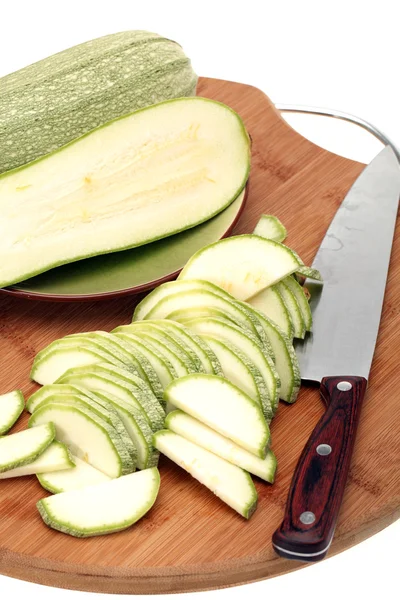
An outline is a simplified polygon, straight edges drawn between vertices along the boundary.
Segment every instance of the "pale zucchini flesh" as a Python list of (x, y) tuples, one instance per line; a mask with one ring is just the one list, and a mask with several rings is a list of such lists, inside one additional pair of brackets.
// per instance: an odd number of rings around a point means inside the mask
[(209, 489), (224, 502), (248, 520), (256, 509), (258, 498), (254, 484), (249, 474), (244, 470), (177, 434), (169, 430), (160, 430), (154, 437), (156, 447), (161, 452)]
[(195, 367), (190, 361), (182, 359), (182, 357), (177, 355), (173, 350), (171, 346), (167, 343), (165, 339), (163, 340), (148, 331), (141, 331), (137, 334), (149, 348), (153, 349), (163, 356), (173, 367), (178, 378), (192, 372), (195, 372)]
[(228, 237), (203, 248), (193, 255), (179, 275), (179, 279), (204, 279), (220, 286), (239, 300), (247, 300), (259, 292), (294, 272), (301, 262), (297, 255), (292, 250), (280, 243), (252, 234), (243, 234), (243, 235)]
[(186, 332), (185, 329), (178, 324), (164, 320), (166, 319), (160, 319), (158, 320), (147, 320), (141, 323), (133, 322), (132, 324), (132, 331), (138, 328), (145, 331), (149, 326), (160, 332), (170, 340), (187, 355), (193, 364), (195, 372), (207, 372), (204, 367), (201, 355), (201, 349)]
[(94, 392), (108, 392), (120, 398), (142, 412), (151, 427), (154, 431), (163, 427), (165, 414), (160, 404), (156, 404), (156, 398), (135, 387), (131, 384), (108, 373), (92, 372), (75, 372), (71, 368), (70, 372), (66, 372), (63, 377), (57, 383), (65, 383), (81, 385), (86, 387)]
[(136, 322), (129, 325), (132, 329), (139, 337), (144, 334), (155, 340), (159, 341), (183, 362), (189, 372), (198, 372), (198, 368), (202, 368), (201, 364), (197, 356), (193, 358), (190, 352), (176, 339), (174, 335), (153, 323), (153, 322), (144, 321), (142, 322)]
[[(133, 391), (140, 403), (144, 406), (150, 417), (156, 423), (164, 418), (164, 412), (163, 407), (165, 403), (163, 397), (161, 399), (154, 393), (154, 389), (149, 383), (147, 379), (145, 380), (126, 369), (121, 365), (116, 365), (105, 363), (97, 363), (96, 365), (73, 369), (69, 369), (68, 375), (86, 373), (101, 373), (120, 383), (125, 387)], [(164, 392), (160, 386), (162, 397)], [(157, 379), (159, 385), (158, 376)]]
[(126, 529), (131, 526), (148, 512), (155, 503), (160, 485), (160, 476), (157, 468), (152, 468), (92, 486), (55, 495), (38, 502), (37, 507), (42, 518), (48, 526), (69, 535), (77, 537), (89, 537), (111, 533)]
[(175, 410), (168, 415), (166, 421), (166, 428), (237, 466), (253, 474), (270, 483), (274, 482), (276, 467), (276, 460), (275, 456), (271, 450), (268, 451), (266, 457), (262, 459), (247, 451), (198, 420), (180, 410)]
[(66, 445), (56, 441), (53, 441), (39, 457), (32, 462), (22, 466), (0, 473), (0, 479), (5, 479), (38, 474), (42, 474), (52, 472), (70, 470), (75, 466), (75, 461)]
[(208, 335), (203, 335), (203, 339), (217, 355), (222, 367), (225, 378), (241, 389), (256, 402), (262, 406), (263, 402), (269, 402), (268, 392), (261, 374), (257, 368), (244, 354), (238, 347), (225, 340), (221, 340)]
[(274, 414), (275, 408), (278, 403), (280, 388), (280, 380), (274, 365), (269, 357), (262, 350), (258, 344), (254, 336), (249, 335), (249, 332), (243, 330), (226, 320), (217, 318), (202, 318), (192, 320), (187, 322), (187, 326), (193, 329), (196, 333), (201, 334), (210, 335), (223, 341), (227, 341), (240, 349), (254, 364), (259, 370), (265, 382), (269, 397), (269, 404), (263, 404), (264, 413), (267, 420), (270, 421)]
[(306, 331), (310, 332), (312, 329), (312, 315), (309, 303), (303, 288), (297, 281), (294, 277), (290, 276), (283, 280), (283, 282), (291, 291), (295, 297), (298, 303), (301, 314), (305, 325)]
[(114, 335), (131, 346), (132, 352), (138, 351), (145, 356), (154, 369), (158, 376), (163, 389), (174, 379), (177, 375), (171, 363), (154, 348), (150, 348), (143, 340), (133, 334), (127, 333), (129, 332), (119, 331), (118, 328), (114, 331)]
[(165, 391), (166, 397), (171, 404), (196, 418), (257, 456), (265, 459), (270, 437), (269, 428), (265, 420), (260, 406), (241, 390), (223, 378), (214, 375), (200, 374), (192, 374), (171, 383)]
[(291, 340), (286, 335), (277, 324), (258, 311), (257, 312), (260, 321), (264, 327), (274, 351), (275, 357), (275, 367), (279, 375), (281, 384), (280, 388), (279, 397), (283, 400), (289, 403), (293, 403), (296, 399), (301, 385), (301, 380), (300, 369), (298, 359)]
[[(33, 409), (38, 408), (40, 398), (46, 398), (51, 394), (51, 390), (59, 394), (64, 387), (66, 393), (84, 393), (95, 398), (99, 402), (107, 403), (113, 406), (121, 420), (136, 449), (137, 455), (137, 468), (142, 469), (158, 465), (158, 452), (152, 447), (152, 431), (148, 417), (141, 406), (132, 396), (128, 396), (128, 402), (114, 393), (118, 391), (123, 394), (124, 390), (118, 387), (118, 380), (114, 378), (102, 378), (101, 375), (111, 375), (107, 365), (99, 364), (84, 370), (80, 369), (72, 370), (65, 378), (71, 380), (74, 384), (56, 384), (42, 388), (37, 394), (41, 394), (38, 400), (34, 398)], [(110, 394), (110, 389), (115, 392)]]
[(74, 455), (88, 462), (112, 478), (118, 477), (132, 471), (132, 461), (127, 451), (122, 445), (119, 437), (115, 430), (105, 421), (93, 413), (76, 406), (56, 404), (49, 404), (37, 409), (29, 419), (29, 426), (34, 427), (40, 424), (51, 422), (55, 424), (57, 440), (66, 444)]
[(276, 216), (263, 214), (260, 218), (255, 228), (253, 233), (256, 235), (279, 242), (283, 242), (287, 235), (287, 231), (285, 227), (282, 223)]
[[(234, 297), (219, 286), (204, 280), (191, 279), (187, 280), (183, 279), (164, 284), (155, 290), (141, 302), (142, 307), (138, 306), (138, 314), (146, 313), (144, 318), (153, 322), (155, 318), (167, 318), (170, 309), (170, 315), (183, 307), (188, 308), (201, 308), (221, 310), (234, 322), (244, 328), (248, 329), (259, 338), (266, 352), (273, 358), (273, 352), (268, 339), (257, 317), (248, 307), (245, 303), (238, 303)], [(132, 321), (136, 322), (135, 313)]]
[(9, 431), (17, 421), (24, 409), (25, 403), (23, 395), (19, 389), (0, 396), (0, 435), (3, 435)]
[(180, 290), (179, 280), (174, 289), (175, 291), (162, 299), (155, 305), (147, 315), (145, 319), (162, 319), (167, 317), (170, 313), (179, 309), (199, 307), (213, 307), (228, 313), (229, 317), (241, 326), (246, 328), (255, 335), (257, 335), (257, 331), (250, 317), (243, 312), (226, 299), (217, 294), (206, 289), (197, 289), (197, 284), (195, 289)]
[(127, 450), (133, 462), (132, 472), (136, 466), (137, 456), (136, 448), (126, 430), (124, 425), (116, 411), (112, 405), (106, 401), (98, 397), (94, 398), (87, 395), (77, 393), (71, 394), (61, 394), (57, 393), (48, 397), (39, 404), (36, 410), (39, 408), (49, 404), (57, 404), (77, 406), (94, 413), (99, 417), (107, 422), (115, 431), (120, 438), (121, 443)]
[(51, 350), (43, 355), (40, 352), (35, 358), (30, 374), (31, 379), (42, 385), (51, 384), (55, 382), (68, 370), (73, 367), (90, 365), (99, 362), (114, 362), (114, 364), (122, 364), (117, 359), (95, 347), (81, 346), (75, 342), (68, 342), (64, 344), (62, 340), (59, 342), (54, 342)]
[(205, 98), (195, 97), (168, 101), (149, 107), (105, 124), (66, 146), (26, 166), (4, 174), (0, 178), (0, 287), (11, 285), (57, 266), (92, 256), (140, 246), (195, 226), (218, 214), (233, 202), (245, 187), (250, 168), (250, 148), (249, 137), (239, 116), (225, 105)]
[(98, 346), (103, 350), (113, 356), (116, 360), (109, 361), (111, 364), (123, 366), (137, 377), (142, 378), (152, 389), (158, 398), (162, 399), (163, 392), (161, 384), (155, 371), (150, 363), (143, 354), (138, 351), (133, 352), (125, 342), (114, 335), (107, 332), (99, 331), (82, 334), (75, 334), (63, 339), (64, 343), (68, 340), (75, 339), (79, 344), (82, 339), (84, 346), (91, 344)]
[(292, 323), (294, 331), (294, 337), (302, 339), (305, 337), (306, 332), (306, 328), (305, 324), (299, 305), (298, 301), (296, 297), (289, 287), (282, 281), (276, 284), (276, 287), (282, 296), (288, 310)]
[(53, 422), (48, 422), (44, 423), (38, 423), (37, 427), (5, 436), (0, 438), (0, 473), (26, 465), (34, 461), (48, 448), (55, 438), (56, 430)]
[(153, 432), (151, 428), (146, 415), (142, 410), (108, 392), (96, 390), (96, 395), (100, 398), (105, 400), (113, 405), (120, 417), (137, 450), (137, 467), (140, 469), (150, 468), (158, 465), (159, 453), (153, 446), (152, 440), (153, 438)]
[(45, 400), (49, 397), (55, 394), (67, 394), (82, 393), (82, 388), (78, 387), (80, 386), (61, 384), (50, 384), (44, 386), (40, 388), (29, 397), (26, 404), (26, 410), (32, 414), (39, 405)]
[(227, 319), (231, 322), (236, 324), (234, 320), (225, 312), (221, 310), (209, 307), (195, 307), (191, 308), (179, 309), (171, 312), (166, 318), (167, 319), (175, 321), (185, 325), (187, 321), (194, 319), (206, 317), (214, 317)]
[(186, 344), (190, 346), (192, 350), (196, 353), (203, 366), (203, 372), (211, 374), (223, 375), (222, 369), (217, 357), (215, 354), (203, 340), (188, 328), (179, 323), (176, 323), (170, 320), (165, 319), (159, 322), (168, 330), (172, 329), (176, 336), (184, 340)]
[(288, 337), (292, 340), (294, 333), (294, 329), (288, 309), (284, 300), (277, 286), (273, 286), (263, 290), (247, 301), (250, 306), (260, 311), (277, 324)]
[(74, 457), (75, 467), (67, 470), (48, 472), (42, 474), (38, 474), (37, 478), (41, 486), (48, 491), (54, 494), (58, 494), (99, 484), (111, 480), (111, 478), (78, 457)]

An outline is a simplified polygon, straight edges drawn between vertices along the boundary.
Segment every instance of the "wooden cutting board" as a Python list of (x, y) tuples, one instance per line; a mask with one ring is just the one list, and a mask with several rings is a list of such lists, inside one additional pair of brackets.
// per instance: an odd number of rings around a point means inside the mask
[[(248, 523), (165, 457), (160, 460), (161, 488), (158, 500), (150, 513), (131, 529), (122, 533), (85, 540), (78, 540), (48, 529), (40, 519), (34, 504), (45, 494), (34, 477), (0, 482), (0, 572), (9, 576), (57, 587), (100, 592), (132, 594), (177, 592), (209, 589), (265, 579), (300, 567), (301, 563), (284, 560), (273, 553), (271, 535), (281, 521), (290, 480), (298, 457), (312, 429), (324, 410), (316, 389), (303, 388), (294, 406), (281, 405), (272, 425), (273, 449), (278, 459), (278, 473), (274, 486), (256, 481), (260, 506)], [(236, 228), (237, 233), (252, 231), (261, 213), (273, 213), (283, 221), (289, 232), (287, 243), (299, 253), (306, 263), (310, 263), (335, 212), (363, 165), (332, 154), (312, 144), (289, 127), (262, 91), (250, 86), (213, 79), (200, 79), (198, 94), (222, 101), (238, 111), (244, 120), (252, 139), (252, 163), (250, 193), (246, 209)], [(394, 246), (380, 332), (367, 395), (363, 409), (350, 475), (334, 540), (328, 557), (344, 550), (382, 529), (398, 518), (400, 501), (399, 468), (400, 444), (398, 342), (396, 335), (400, 320), (400, 240), (397, 236)], [(0, 347), (2, 362), (0, 390), (4, 392), (21, 387), (27, 397), (37, 387), (29, 381), (29, 369), (35, 354), (52, 340), (70, 333), (94, 329), (109, 330), (120, 324), (129, 322), (136, 299), (128, 298), (94, 303), (54, 304), (1, 296), (0, 301)], [(23, 428), (28, 418), (22, 418), (17, 428)]]

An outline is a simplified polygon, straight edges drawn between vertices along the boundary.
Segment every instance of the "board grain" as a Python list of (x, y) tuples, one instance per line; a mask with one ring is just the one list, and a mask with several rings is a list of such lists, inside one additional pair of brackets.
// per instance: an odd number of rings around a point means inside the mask
[[(294, 406), (281, 405), (272, 425), (272, 440), (278, 463), (277, 479), (273, 486), (256, 480), (260, 506), (248, 523), (165, 457), (160, 460), (161, 486), (159, 498), (150, 513), (131, 529), (122, 533), (84, 540), (67, 537), (44, 526), (34, 505), (45, 494), (34, 477), (0, 481), (0, 572), (9, 576), (57, 587), (100, 592), (134, 594), (161, 593), (202, 590), (260, 580), (299, 568), (302, 564), (279, 558), (272, 549), (271, 536), (281, 521), (292, 474), (302, 449), (324, 409), (317, 390), (303, 387)], [(310, 263), (335, 212), (363, 165), (332, 154), (312, 144), (289, 127), (266, 96), (255, 87), (203, 77), (199, 83), (198, 94), (222, 101), (238, 111), (244, 120), (252, 139), (252, 163), (250, 193), (246, 209), (236, 228), (236, 233), (252, 231), (261, 213), (273, 213), (283, 221), (289, 232), (287, 243), (298, 252), (306, 263)], [(400, 317), (400, 240), (397, 235), (394, 246), (380, 332), (343, 503), (335, 536), (328, 557), (346, 549), (382, 529), (398, 518), (400, 501), (399, 468), (400, 446), (398, 386), (398, 332)], [(70, 333), (94, 329), (111, 329), (130, 320), (136, 299), (130, 297), (103, 302), (55, 304), (0, 296), (0, 347), (2, 362), (0, 389), (2, 393), (20, 387), (28, 397), (37, 387), (29, 381), (29, 369), (35, 354), (52, 340)], [(26, 426), (26, 415), (17, 425), (16, 430)]]

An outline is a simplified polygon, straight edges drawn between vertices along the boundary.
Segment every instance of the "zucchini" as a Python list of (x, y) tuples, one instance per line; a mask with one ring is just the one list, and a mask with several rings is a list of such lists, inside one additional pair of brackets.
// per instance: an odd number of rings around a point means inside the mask
[(47, 422), (44, 424), (39, 424), (39, 426), (0, 438), (0, 473), (26, 465), (36, 460), (50, 445), (54, 440), (56, 432), (53, 422)]
[(53, 494), (57, 494), (98, 484), (110, 480), (109, 477), (86, 462), (74, 456), (75, 467), (68, 470), (48, 472), (42, 474), (38, 474), (37, 478), (42, 487)]
[(256, 235), (279, 242), (283, 242), (287, 235), (287, 230), (281, 222), (276, 216), (270, 215), (261, 215), (261, 216), (255, 228), (253, 233)]
[(94, 394), (91, 397), (77, 393), (58, 393), (49, 396), (38, 405), (37, 409), (49, 404), (57, 404), (81, 407), (85, 410), (92, 412), (112, 426), (120, 438), (122, 444), (128, 452), (132, 460), (133, 464), (132, 471), (136, 470), (137, 454), (136, 448), (117, 412), (110, 403), (100, 398), (93, 399)]
[(66, 445), (56, 441), (53, 441), (42, 454), (32, 462), (22, 466), (0, 473), (0, 479), (6, 479), (37, 474), (42, 474), (52, 472), (70, 470), (75, 466), (75, 459), (73, 458)]
[(218, 376), (205, 374), (192, 374), (172, 382), (165, 391), (166, 398), (172, 406), (179, 408), (219, 432), (250, 452), (261, 458), (265, 458), (269, 443), (270, 435), (269, 428), (264, 418), (261, 407), (241, 390), (226, 380)]
[(312, 315), (310, 307), (309, 302), (306, 296), (303, 288), (297, 281), (294, 277), (290, 276), (282, 281), (291, 291), (295, 297), (298, 303), (301, 314), (305, 325), (306, 331), (310, 332), (312, 329)]
[(245, 187), (250, 167), (250, 150), (249, 137), (239, 116), (227, 106), (208, 99), (195, 97), (172, 100), (149, 107), (108, 123), (41, 159), (0, 176), (0, 287), (11, 285), (60, 265), (89, 257), (140, 246), (191, 228), (212, 218), (231, 204)]
[(29, 419), (29, 428), (45, 423), (55, 423), (57, 439), (67, 445), (73, 454), (84, 460), (110, 477), (114, 478), (132, 472), (133, 468), (132, 460), (115, 429), (104, 420), (91, 411), (75, 405), (46, 404), (38, 408)]
[(263, 404), (264, 413), (267, 420), (271, 420), (278, 406), (280, 387), (280, 379), (273, 363), (269, 356), (266, 355), (260, 347), (256, 338), (248, 330), (243, 330), (227, 320), (216, 318), (201, 318), (188, 321), (186, 325), (192, 329), (198, 334), (203, 334), (212, 336), (223, 341), (227, 341), (235, 346), (253, 362), (260, 372), (264, 380), (268, 394), (268, 403)]
[(64, 338), (60, 340), (55, 341), (42, 351), (38, 353), (34, 360), (30, 374), (30, 378), (40, 384), (45, 385), (54, 383), (68, 370), (74, 367), (90, 365), (99, 362), (111, 362), (117, 365), (124, 366), (119, 360), (88, 341), (84, 345), (77, 340)]
[(25, 164), (53, 151), (93, 129), (111, 120), (146, 106), (170, 99), (195, 94), (197, 78), (180, 45), (157, 34), (145, 31), (126, 31), (109, 35), (86, 42), (58, 53), (1, 78), (0, 121), (3, 125), (0, 129), (0, 173)]
[(209, 489), (224, 502), (244, 517), (249, 519), (257, 507), (258, 496), (253, 481), (247, 472), (172, 431), (166, 429), (158, 432), (154, 436), (154, 442), (159, 451), (186, 471), (193, 477)]
[(266, 457), (262, 459), (245, 450), (230, 440), (189, 415), (179, 410), (176, 410), (168, 414), (166, 421), (166, 428), (176, 433), (207, 450), (270, 483), (274, 482), (276, 467), (276, 458), (272, 451), (268, 450)]
[(248, 300), (262, 290), (270, 286), (296, 271), (299, 265), (303, 264), (297, 254), (285, 245), (253, 234), (245, 234), (226, 238), (211, 244), (201, 249), (191, 257), (177, 279), (204, 279), (222, 287), (238, 300)]
[(114, 395), (143, 413), (152, 429), (155, 431), (163, 427), (165, 415), (164, 411), (161, 407), (154, 395), (136, 387), (132, 384), (115, 375), (108, 373), (104, 370), (100, 372), (88, 370), (70, 369), (56, 382), (83, 386), (94, 392), (108, 392)]
[(25, 403), (23, 395), (21, 391), (17, 390), (0, 396), (0, 435), (7, 433), (17, 421), (24, 409)]
[(299, 303), (295, 295), (286, 283), (281, 281), (274, 285), (281, 295), (285, 303), (289, 313), (292, 323), (294, 331), (294, 337), (297, 338), (304, 339), (306, 332), (306, 327), (301, 310), (300, 309)]
[(157, 468), (154, 468), (131, 474), (112, 481), (107, 481), (96, 485), (51, 496), (38, 502), (37, 507), (42, 518), (49, 527), (75, 537), (89, 537), (111, 533), (127, 529), (147, 513), (156, 501), (160, 485), (160, 476)]
[(270, 404), (269, 395), (263, 378), (260, 372), (257, 368), (238, 347), (225, 340), (221, 340), (215, 337), (204, 335), (202, 338), (216, 354), (219, 360), (223, 370), (224, 377), (243, 391), (261, 406), (264, 412), (268, 409)]
[(277, 324), (290, 339), (292, 339), (294, 334), (294, 329), (288, 309), (284, 300), (277, 286), (273, 286), (263, 290), (246, 302), (265, 315)]

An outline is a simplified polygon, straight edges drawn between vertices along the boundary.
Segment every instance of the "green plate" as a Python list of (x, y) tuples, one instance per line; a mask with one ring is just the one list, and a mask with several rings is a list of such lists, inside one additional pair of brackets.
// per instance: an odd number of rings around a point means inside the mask
[(100, 300), (104, 298), (135, 294), (151, 289), (163, 282), (175, 278), (191, 256), (202, 247), (229, 235), (240, 216), (245, 204), (247, 193), (243, 192), (228, 208), (212, 219), (191, 229), (153, 243), (129, 250), (103, 255), (62, 266), (1, 291), (15, 296), (52, 301), (65, 301)]

